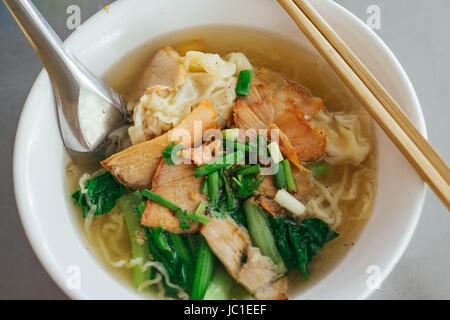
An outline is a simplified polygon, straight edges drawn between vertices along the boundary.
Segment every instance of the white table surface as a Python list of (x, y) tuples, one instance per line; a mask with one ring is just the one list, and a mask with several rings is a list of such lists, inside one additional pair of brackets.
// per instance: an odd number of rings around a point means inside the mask
[[(15, 133), (20, 113), (27, 94), (42, 65), (4, 6), (0, 4), (0, 174), (2, 181), (0, 188), (0, 251), (2, 255), (0, 262), (0, 299), (66, 299), (66, 297), (50, 278), (40, 264), (27, 241), (17, 213), (12, 184), (12, 155)], [(335, 0), (365, 22), (369, 16), (366, 12), (369, 5), (378, 5), (381, 10), (381, 29), (376, 31), (398, 58), (412, 81), (421, 102), (425, 117), (430, 141), (449, 164), (450, 156), (450, 107), (449, 103), (450, 81), (450, 0)], [(433, 193), (428, 191), (422, 216), (411, 243), (399, 263), (380, 289), (372, 295), (370, 299), (450, 299), (450, 279), (448, 275), (450, 268), (450, 214)], [(71, 32), (65, 28), (65, 10), (68, 4), (77, 4), (81, 7), (83, 20), (110, 1), (106, 0), (54, 0), (58, 5), (47, 6), (50, 0), (34, 0), (43, 10), (44, 14), (63, 38)]]

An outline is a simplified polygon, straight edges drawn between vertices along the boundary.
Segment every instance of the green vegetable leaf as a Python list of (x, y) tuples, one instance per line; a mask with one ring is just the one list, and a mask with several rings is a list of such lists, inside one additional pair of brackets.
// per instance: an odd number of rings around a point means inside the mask
[(237, 197), (244, 199), (253, 196), (255, 192), (259, 187), (264, 180), (263, 176), (256, 177), (255, 175), (247, 175), (243, 176), (239, 175), (232, 178), (232, 186), (235, 193)]
[[(180, 223), (180, 225), (181, 229), (186, 230), (190, 228), (189, 223), (188, 225), (189, 220), (187, 216), (188, 216), (188, 211), (180, 209), (176, 211), (175, 212), (176, 216)], [(192, 221), (190, 222), (194, 222), (196, 221)]]
[[(174, 243), (174, 236), (180, 236), (171, 234), (160, 227), (155, 228), (148, 228), (148, 235), (150, 250), (153, 256), (154, 260), (163, 263), (169, 275), (171, 282), (176, 284), (185, 289), (188, 287), (190, 281), (192, 268), (191, 263), (183, 259), (182, 255), (176, 243)], [(165, 281), (162, 282), (165, 286), (166, 295), (176, 297), (176, 291), (165, 285)]]
[(172, 142), (170, 145), (163, 150), (162, 155), (165, 163), (171, 166), (177, 164), (174, 162), (182, 158), (176, 154), (182, 150), (182, 145), (175, 142)]
[(96, 210), (94, 214), (97, 215), (105, 214), (111, 211), (116, 204), (116, 201), (126, 192), (126, 188), (119, 183), (110, 172), (105, 172), (87, 181), (85, 188), (87, 189), (87, 193), (83, 194), (79, 189), (71, 196), (76, 202), (78, 206), (83, 208), (83, 218), (86, 218), (90, 208), (87, 202), (88, 198), (93, 205), (96, 205)]
[(243, 206), (240, 206), (234, 210), (230, 215), (236, 223), (247, 228), (248, 228), (248, 225)]
[(309, 278), (309, 273), (308, 266), (313, 258), (322, 248), (327, 243), (340, 235), (334, 231), (322, 220), (315, 218), (308, 218), (302, 221), (302, 223), (296, 225), (285, 219), (270, 217), (271, 225), (278, 249), (288, 269), (298, 268), (305, 278)]
[(269, 218), (270, 223), (273, 234), (277, 247), (284, 262), (286, 266), (289, 270), (296, 268), (296, 255), (292, 253), (292, 249), (289, 240), (289, 224), (286, 220), (277, 218)]
[(307, 164), (304, 166), (311, 170), (314, 177), (319, 177), (327, 175), (330, 171), (330, 165), (325, 161), (321, 161), (319, 162)]

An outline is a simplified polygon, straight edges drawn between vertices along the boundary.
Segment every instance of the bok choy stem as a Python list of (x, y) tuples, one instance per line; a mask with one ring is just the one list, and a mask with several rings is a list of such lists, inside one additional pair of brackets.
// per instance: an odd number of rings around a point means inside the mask
[(287, 269), (277, 248), (274, 237), (271, 230), (268, 219), (260, 207), (255, 203), (253, 199), (249, 199), (244, 202), (244, 211), (247, 219), (248, 227), (253, 243), (259, 248), (260, 248), (263, 255), (270, 257), (277, 267), (278, 272), (281, 274), (287, 273)]
[(199, 247), (195, 268), (194, 278), (191, 296), (191, 300), (202, 300), (209, 285), (211, 280), (214, 269), (214, 261), (215, 257), (204, 238), (202, 238)]
[[(149, 261), (150, 251), (145, 229), (141, 225), (139, 216), (136, 210), (137, 206), (141, 203), (142, 199), (141, 194), (138, 191), (122, 196), (118, 201), (122, 213), (125, 219), (131, 242), (133, 260), (138, 258), (142, 260), (142, 265)], [(133, 282), (135, 287), (137, 287), (145, 281), (151, 279), (151, 267), (144, 271), (141, 270), (140, 266), (134, 266), (134, 278)]]
[(230, 300), (231, 290), (234, 280), (225, 269), (222, 264), (216, 263), (211, 281), (203, 298), (203, 300)]

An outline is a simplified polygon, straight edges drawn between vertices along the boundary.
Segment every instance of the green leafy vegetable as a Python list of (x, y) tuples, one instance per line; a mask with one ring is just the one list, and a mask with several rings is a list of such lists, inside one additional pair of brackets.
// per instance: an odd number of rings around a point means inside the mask
[(324, 244), (339, 236), (339, 234), (334, 231), (322, 220), (315, 218), (307, 218), (297, 225), (290, 222), (284, 219), (270, 217), (269, 218), (278, 249), (286, 265), (289, 269), (298, 268), (306, 279), (309, 275), (308, 266), (315, 255), (320, 251)]
[(247, 228), (248, 228), (248, 225), (243, 206), (239, 206), (236, 210), (233, 211), (230, 215), (236, 223)]
[(330, 167), (328, 163), (324, 161), (320, 161), (315, 163), (307, 164), (304, 166), (311, 170), (314, 176), (317, 177), (323, 176), (328, 174), (330, 171)]
[[(185, 249), (183, 248), (184, 253), (180, 253), (178, 250), (182, 242), (173, 243), (173, 239), (180, 235), (173, 235), (159, 227), (157, 228), (148, 228), (148, 234), (150, 250), (155, 261), (161, 262), (167, 270), (171, 282), (178, 285), (184, 289), (188, 288), (192, 278), (192, 267), (191, 263), (184, 260), (183, 257), (185, 253)], [(166, 287), (166, 294), (173, 295), (173, 291)]]
[(182, 158), (176, 154), (182, 150), (182, 145), (175, 142), (172, 142), (170, 145), (163, 150), (162, 155), (165, 163), (169, 165), (175, 165), (174, 159), (176, 161)]
[(236, 196), (242, 199), (245, 199), (254, 195), (255, 192), (259, 187), (265, 178), (262, 176), (257, 177), (254, 175), (247, 175), (243, 176), (239, 175), (232, 178), (232, 187), (235, 192)]
[(289, 224), (284, 219), (278, 218), (269, 217), (270, 223), (277, 247), (284, 262), (287, 268), (290, 270), (295, 268), (297, 264), (296, 255), (292, 253), (292, 249), (289, 240)]
[(188, 287), (192, 284), (194, 267), (194, 262), (192, 258), (191, 253), (183, 237), (179, 234), (167, 232), (171, 244), (173, 248), (178, 254), (181, 261), (179, 269), (180, 274), (179, 277), (182, 281), (183, 286), (187, 286)]
[(83, 208), (83, 217), (85, 219), (90, 209), (87, 201), (89, 200), (92, 204), (96, 206), (95, 215), (105, 214), (111, 211), (116, 204), (116, 201), (126, 192), (126, 188), (119, 183), (110, 172), (105, 172), (87, 181), (85, 188), (87, 189), (87, 193), (83, 193), (79, 190), (74, 193), (72, 197), (76, 202), (78, 206)]
[(199, 244), (200, 237), (198, 233), (194, 233), (194, 234), (189, 233), (183, 235), (186, 241), (191, 254), (192, 258), (194, 261), (196, 260)]

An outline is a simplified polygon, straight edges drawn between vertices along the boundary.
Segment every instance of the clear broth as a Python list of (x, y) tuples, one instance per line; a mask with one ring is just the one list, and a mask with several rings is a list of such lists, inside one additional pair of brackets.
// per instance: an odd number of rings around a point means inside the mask
[[(187, 41), (201, 39), (206, 42), (208, 52), (224, 55), (231, 52), (243, 52), (255, 65), (268, 67), (283, 74), (290, 80), (296, 82), (309, 89), (312, 94), (324, 99), (324, 103), (328, 110), (347, 112), (361, 107), (356, 99), (318, 53), (309, 47), (303, 46), (281, 35), (254, 28), (222, 25), (214, 25), (205, 27), (196, 27), (163, 35), (134, 50), (127, 55), (107, 72), (103, 78), (110, 86), (123, 95), (126, 99), (130, 99), (133, 86), (151, 57), (159, 48), (169, 45), (174, 47)], [(344, 213), (342, 225), (336, 231), (340, 233), (339, 237), (326, 245), (313, 260), (310, 266), (311, 276), (307, 281), (298, 272), (292, 272), (289, 276), (289, 297), (294, 297), (319, 281), (337, 265), (345, 256), (357, 240), (369, 218), (358, 220), (351, 219), (352, 213), (356, 210), (353, 201), (340, 203)], [(132, 269), (127, 270), (112, 268), (99, 257), (102, 263), (108, 270), (127, 283), (132, 290)], [(78, 188), (78, 179), (81, 174), (78, 168), (69, 165), (68, 184), (69, 194)], [(343, 167), (332, 167), (332, 173), (323, 181), (331, 183), (342, 177)], [(375, 141), (373, 141), (372, 152), (361, 165), (375, 170)], [(124, 237), (123, 242), (124, 250), (131, 250), (129, 242)], [(350, 174), (354, 173), (359, 167), (350, 167)], [(81, 216), (78, 209), (74, 207), (77, 216)], [(370, 182), (376, 190), (375, 180)], [(80, 227), (84, 221), (80, 218)]]

